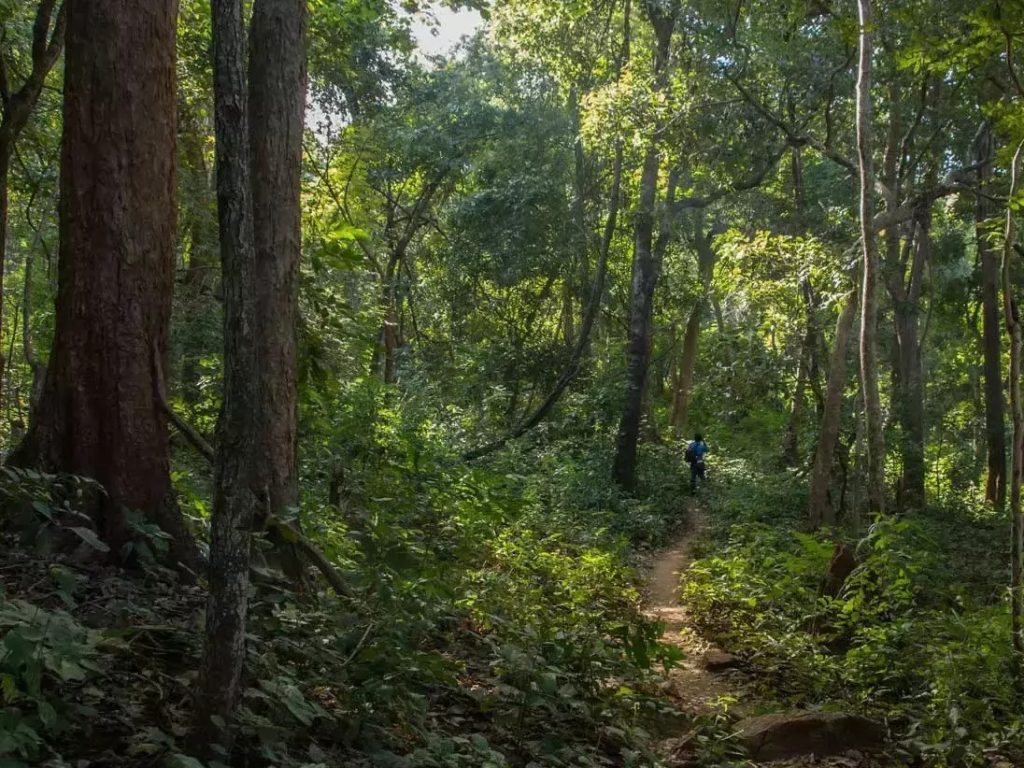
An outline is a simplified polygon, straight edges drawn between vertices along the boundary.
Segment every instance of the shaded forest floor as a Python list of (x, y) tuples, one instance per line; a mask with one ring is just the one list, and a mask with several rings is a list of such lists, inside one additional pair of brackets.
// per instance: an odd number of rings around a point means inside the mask
[[(333, 555), (353, 585), (353, 597), (294, 595), (278, 581), (260, 576), (253, 597), (245, 695), (239, 714), (236, 766), (296, 768), (325, 765), (407, 768), (640, 767), (752, 767), (736, 734), (739, 719), (775, 712), (849, 712), (886, 723), (891, 759), (855, 749), (827, 759), (800, 758), (776, 765), (845, 768), (1024, 765), (1008, 666), (1002, 522), (967, 507), (930, 510), (914, 519), (880, 520), (864, 531), (807, 533), (801, 529), (804, 489), (796, 475), (722, 455), (715, 461), (715, 478), (695, 502), (686, 493), (685, 473), (668, 450), (648, 461), (647, 497), (619, 497), (600, 485), (608, 457), (551, 452), (530, 474), (477, 469), (407, 470), (383, 478), (406, 498), (386, 498), (373, 488), (346, 512)], [(85, 542), (75, 550), (40, 551), (40, 537), (6, 535), (0, 570), (0, 672), (5, 700), (0, 712), (0, 757), (18, 755), (22, 765), (196, 768), (185, 756), (206, 594), (154, 563), (126, 571), (99, 564)], [(860, 565), (837, 596), (821, 589), (837, 535), (856, 543)], [(331, 545), (330, 531), (313, 531)]]

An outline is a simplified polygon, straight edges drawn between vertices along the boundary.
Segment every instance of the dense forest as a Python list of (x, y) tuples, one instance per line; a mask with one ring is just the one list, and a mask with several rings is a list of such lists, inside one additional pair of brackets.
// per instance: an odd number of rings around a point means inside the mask
[(0, 0), (0, 767), (504, 768), (628, 766), (1024, 766), (1024, 338), (1017, 295), (1023, 294), (1024, 2), (1013, 0)]

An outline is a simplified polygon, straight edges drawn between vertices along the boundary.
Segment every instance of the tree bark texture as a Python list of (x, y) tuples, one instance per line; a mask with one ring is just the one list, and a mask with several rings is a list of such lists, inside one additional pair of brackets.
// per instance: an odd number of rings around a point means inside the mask
[(203, 654), (194, 720), (195, 735), (201, 749), (208, 753), (211, 745), (229, 741), (213, 718), (228, 722), (238, 700), (245, 655), (245, 636), (248, 605), (251, 531), (258, 504), (257, 463), (262, 457), (259, 439), (260, 422), (253, 414), (259, 406), (260, 389), (255, 257), (245, 62), (245, 33), (242, 0), (213, 0), (213, 34), (217, 193), (224, 300), (224, 395), (219, 424), (219, 445), (215, 465), (215, 496), (211, 532), (208, 593)]
[(93, 509), (98, 531), (115, 552), (129, 537), (124, 509), (142, 510), (173, 537), (172, 554), (180, 560), (195, 565), (194, 545), (171, 493), (166, 419), (158, 403), (156, 371), (166, 359), (175, 256), (176, 0), (156, 0), (143, 4), (119, 0), (78, 0), (68, 6), (60, 195), (60, 250), (55, 335), (43, 393), (31, 428), (12, 461), (95, 478), (108, 492)]
[[(643, 413), (647, 375), (650, 359), (653, 323), (653, 297), (660, 270), (654, 247), (656, 201), (661, 164), (660, 125), (655, 125), (643, 162), (637, 208), (630, 294), (630, 318), (626, 356), (626, 396), (617, 436), (617, 445), (612, 474), (615, 481), (626, 490), (634, 490), (636, 485), (637, 448)], [(654, 0), (647, 0), (644, 4), (656, 36), (654, 75), (654, 89), (656, 94), (664, 92), (668, 84), (670, 46), (679, 6), (674, 3), (667, 9)]]
[(885, 512), (884, 440), (882, 407), (879, 390), (876, 343), (878, 309), (877, 305), (879, 258), (873, 217), (875, 180), (873, 154), (871, 87), (873, 44), (871, 0), (858, 0), (859, 27), (859, 57), (857, 87), (856, 114), (860, 185), (860, 211), (863, 264), (861, 307), (860, 364), (862, 389), (864, 393), (867, 434), (868, 476), (868, 499), (870, 513), (881, 514)]
[(255, 333), (260, 363), (258, 397), (254, 410), (258, 423), (257, 439), (259, 476), (269, 498), (269, 509), (275, 515), (298, 504), (297, 461), (297, 370), (298, 270), (301, 253), (301, 168), (307, 76), (305, 43), (307, 16), (305, 0), (256, 0), (252, 10), (250, 59), (250, 141), (254, 239), (256, 255), (254, 285), (256, 293)]

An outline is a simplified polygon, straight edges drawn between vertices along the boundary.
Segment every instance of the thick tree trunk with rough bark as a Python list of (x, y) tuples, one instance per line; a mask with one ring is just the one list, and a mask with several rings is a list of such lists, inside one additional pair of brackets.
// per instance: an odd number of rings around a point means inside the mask
[(115, 553), (129, 537), (124, 509), (142, 510), (173, 537), (173, 556), (195, 565), (193, 542), (174, 501), (170, 484), (167, 423), (158, 401), (158, 373), (165, 359), (172, 297), (175, 247), (175, 62), (176, 0), (155, 0), (142, 4), (119, 0), (78, 0), (68, 6), (61, 176), (59, 272), (55, 335), (45, 385), (33, 425), (13, 461), (96, 478), (108, 491), (94, 509), (97, 529)]
[(868, 474), (868, 496), (870, 512), (880, 514), (885, 512), (884, 440), (883, 419), (878, 379), (876, 343), (878, 310), (877, 306), (879, 259), (874, 223), (874, 176), (871, 90), (873, 43), (871, 0), (858, 0), (860, 32), (857, 90), (857, 137), (860, 183), (860, 212), (863, 255), (863, 280), (861, 302), (860, 364), (862, 389), (864, 393), (867, 434)]
[[(626, 490), (635, 490), (637, 449), (644, 408), (644, 399), (651, 348), (653, 321), (653, 296), (661, 268), (655, 253), (655, 210), (661, 165), (660, 126), (655, 126), (644, 158), (636, 216), (635, 236), (630, 297), (630, 318), (626, 356), (626, 396), (617, 436), (617, 446), (612, 475), (615, 481)], [(678, 4), (671, 3), (669, 8), (654, 0), (647, 0), (644, 4), (656, 36), (655, 67), (655, 91), (661, 93), (667, 88), (671, 40), (678, 12)]]
[[(1006, 496), (1006, 439), (1004, 422), (1005, 412), (1001, 366), (1002, 359), (999, 287), (1000, 275), (999, 254), (992, 245), (990, 235), (984, 225), (993, 214), (991, 203), (984, 195), (977, 195), (975, 205), (976, 239), (980, 263), (982, 309), (982, 341), (987, 460), (986, 500), (998, 508), (1004, 508)], [(994, 155), (992, 127), (986, 125), (979, 137), (975, 159), (981, 166), (978, 172), (978, 183), (983, 192), (988, 190), (992, 176), (991, 162)]]
[(829, 489), (832, 466), (841, 427), (843, 394), (847, 381), (847, 352), (851, 340), (858, 307), (857, 294), (852, 292), (838, 320), (834, 345), (830, 361), (823, 413), (811, 476), (808, 509), (809, 524), (814, 530), (822, 525), (836, 523), (833, 507), (829, 500)]
[(229, 739), (220, 726), (229, 722), (240, 693), (240, 681), (244, 663), (252, 528), (261, 490), (256, 484), (264, 480), (257, 463), (260, 459), (259, 419), (255, 418), (260, 389), (257, 332), (256, 271), (250, 173), (243, 0), (213, 0), (213, 29), (217, 190), (224, 297), (224, 389), (215, 472), (215, 494), (210, 546), (209, 585), (203, 656), (193, 726), (200, 748), (208, 753), (213, 744), (225, 744)]
[(306, 90), (306, 0), (256, 0), (253, 5), (250, 57), (250, 125), (255, 248), (256, 336), (260, 361), (258, 402), (254, 411), (259, 423), (257, 438), (260, 477), (269, 496), (269, 509), (276, 515), (298, 503), (297, 466), (297, 370), (298, 270), (301, 253), (301, 170)]

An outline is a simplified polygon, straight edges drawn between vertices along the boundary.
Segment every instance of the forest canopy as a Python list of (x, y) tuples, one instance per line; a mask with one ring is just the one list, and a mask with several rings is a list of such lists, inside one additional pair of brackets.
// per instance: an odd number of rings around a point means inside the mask
[[(1024, 2), (988, 0), (0, 0), (0, 768), (87, 766), (477, 767), (809, 765), (1024, 766), (1024, 412), (1022, 366), (1024, 87)], [(467, 31), (447, 52), (425, 52), (424, 37), (454, 38)]]

